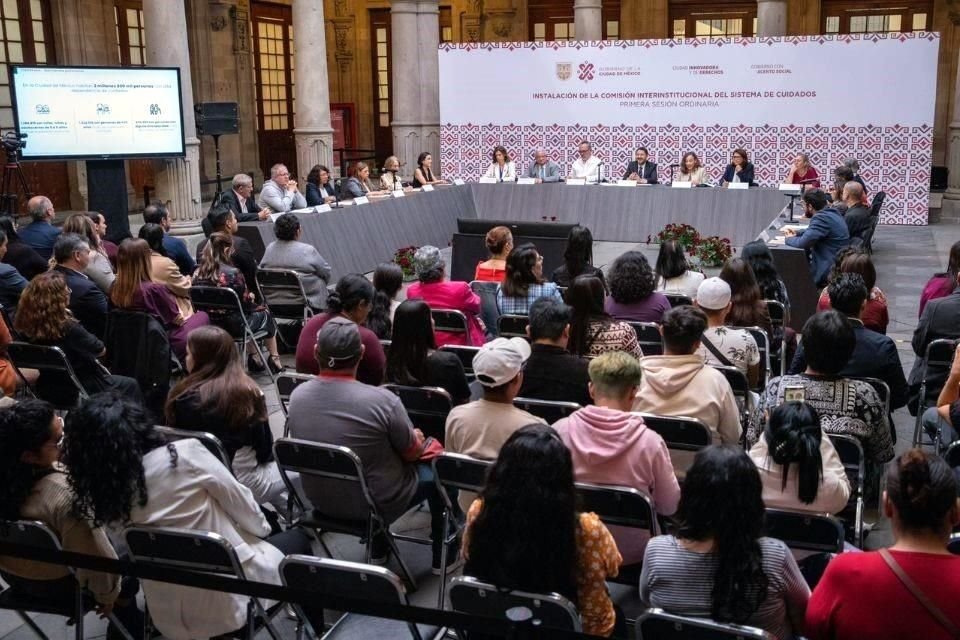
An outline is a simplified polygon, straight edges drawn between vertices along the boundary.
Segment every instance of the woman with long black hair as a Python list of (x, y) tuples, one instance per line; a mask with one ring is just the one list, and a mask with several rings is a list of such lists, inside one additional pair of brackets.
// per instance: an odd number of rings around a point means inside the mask
[(381, 340), (390, 339), (392, 324), (395, 312), (400, 303), (395, 299), (403, 284), (403, 273), (401, 267), (393, 262), (378, 263), (373, 276), (373, 284), (375, 291), (374, 300), (366, 320), (366, 326)]
[(639, 359), (643, 357), (635, 331), (627, 322), (616, 320), (604, 310), (604, 286), (598, 278), (584, 275), (576, 278), (567, 293), (567, 302), (573, 310), (568, 343), (568, 351), (575, 355), (590, 357), (613, 351), (624, 351)]
[(781, 639), (788, 639), (802, 633), (804, 615), (810, 591), (789, 548), (781, 541), (761, 536), (764, 512), (761, 480), (755, 465), (739, 446), (715, 446), (700, 450), (685, 477), (676, 518), (678, 523), (676, 534), (655, 537), (647, 544), (640, 581), (640, 598), (647, 605), (680, 615), (711, 618), (719, 622), (743, 624), (761, 628)]
[(656, 291), (687, 296), (691, 300), (695, 298), (699, 285), (705, 278), (703, 273), (692, 270), (687, 260), (684, 248), (677, 240), (667, 240), (661, 244), (655, 266), (656, 286)]
[(602, 270), (593, 265), (593, 238), (589, 228), (579, 225), (572, 227), (568, 235), (567, 244), (564, 253), (564, 264), (557, 268), (552, 272), (550, 280), (561, 287), (569, 287), (575, 278), (581, 275), (589, 275), (597, 277), (603, 282), (604, 278)]
[(571, 454), (555, 431), (549, 426), (534, 424), (519, 429), (506, 441), (488, 474), (486, 484), (479, 497), (470, 507), (463, 542), (464, 574), (503, 588), (539, 593), (557, 592), (575, 603), (581, 615), (584, 633), (605, 636), (625, 634), (625, 624), (617, 615), (607, 592), (605, 579), (617, 575), (621, 562), (621, 557), (611, 534), (594, 513), (582, 513), (577, 510)]
[(554, 282), (545, 282), (543, 276), (543, 258), (533, 243), (525, 243), (512, 249), (506, 259), (506, 273), (496, 293), (497, 303), (500, 313), (526, 315), (534, 301), (541, 297), (553, 297), (563, 301), (558, 287)]

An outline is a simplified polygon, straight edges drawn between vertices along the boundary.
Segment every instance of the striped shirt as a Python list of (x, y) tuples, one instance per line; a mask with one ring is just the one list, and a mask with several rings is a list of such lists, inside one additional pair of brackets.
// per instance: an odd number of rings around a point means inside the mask
[(498, 286), (496, 295), (497, 299), (497, 304), (501, 314), (508, 315), (527, 315), (534, 301), (541, 297), (553, 297), (562, 302), (562, 297), (557, 285), (551, 282), (546, 282), (542, 284), (530, 284), (526, 296), (505, 296), (502, 290), (502, 287)]
[[(661, 608), (672, 614), (707, 618), (711, 617), (713, 580), (717, 565), (717, 556), (713, 553), (698, 553), (681, 547), (674, 536), (664, 535), (651, 539), (646, 549), (640, 581), (640, 598), (647, 606)], [(810, 596), (810, 591), (789, 549), (779, 539), (759, 538), (763, 570), (769, 581), (767, 597), (745, 624), (766, 630), (782, 640), (788, 640), (801, 630), (807, 602)]]

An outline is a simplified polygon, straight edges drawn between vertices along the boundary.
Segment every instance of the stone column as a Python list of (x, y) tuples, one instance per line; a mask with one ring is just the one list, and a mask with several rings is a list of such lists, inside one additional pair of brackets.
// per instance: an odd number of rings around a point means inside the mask
[(442, 176), (440, 162), (440, 116), (439, 93), (439, 11), (438, 0), (419, 0), (417, 21), (418, 29), (418, 57), (420, 64), (419, 85), (421, 113), (420, 117), (421, 137), (421, 148), (413, 154), (412, 160), (403, 169), (403, 176), (412, 175), (419, 152), (428, 151), (433, 157), (434, 171)]
[[(293, 0), (292, 16), (294, 32), (294, 50), (296, 75), (295, 92), (296, 110), (294, 124), (297, 168), (301, 190), (305, 189), (305, 178), (315, 164), (332, 166), (333, 150), (333, 132), (330, 113), (330, 96), (327, 66), (326, 33), (323, 2), (315, 0)], [(283, 158), (270, 161), (282, 162)]]
[(602, 5), (602, 0), (575, 0), (574, 5), (575, 35), (577, 41), (597, 41), (602, 40), (603, 36)]
[(156, 176), (156, 195), (158, 199), (170, 201), (171, 234), (188, 235), (201, 233), (200, 222), (202, 215), (199, 170), (199, 142), (196, 133), (190, 63), (184, 0), (143, 0), (146, 58), (148, 65), (158, 67), (178, 67), (180, 72), (186, 154), (184, 158), (174, 158), (158, 161)]
[[(412, 170), (416, 165), (416, 160), (422, 145), (422, 122), (420, 78), (420, 48), (417, 41), (419, 36), (418, 21), (418, 0), (391, 0), (391, 31), (392, 45), (391, 68), (393, 93), (392, 100), (393, 118), (391, 122), (394, 153), (406, 170)], [(433, 5), (438, 3), (434, 0)]]
[(947, 152), (946, 159), (949, 172), (948, 177), (948, 187), (943, 196), (941, 215), (945, 218), (955, 219), (960, 217), (960, 67), (959, 65), (954, 85), (953, 109), (948, 127), (947, 140)]
[(757, 37), (783, 36), (787, 35), (787, 22), (788, 4), (786, 0), (757, 0), (758, 6)]

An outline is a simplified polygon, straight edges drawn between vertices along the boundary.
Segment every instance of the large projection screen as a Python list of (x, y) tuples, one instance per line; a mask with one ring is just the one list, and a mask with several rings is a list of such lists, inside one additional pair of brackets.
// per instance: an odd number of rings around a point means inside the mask
[(580, 140), (590, 140), (608, 178), (620, 178), (636, 147), (647, 146), (662, 178), (687, 150), (699, 154), (711, 182), (719, 181), (734, 149), (747, 149), (761, 187), (781, 183), (796, 152), (807, 152), (827, 185), (834, 168), (848, 157), (857, 158), (871, 195), (881, 189), (887, 192), (881, 222), (899, 224), (927, 223), (939, 35), (932, 32), (744, 39), (736, 38), (629, 41), (442, 44), (440, 51), (441, 162), (444, 178), (476, 179), (487, 169), (494, 145), (505, 145), (520, 171), (526, 172), (536, 148), (544, 148), (567, 175)]
[(28, 136), (22, 154), (22, 160), (62, 160), (161, 157), (184, 157), (184, 143), (179, 68), (112, 67), (14, 66), (12, 70), (14, 115), (17, 131)]

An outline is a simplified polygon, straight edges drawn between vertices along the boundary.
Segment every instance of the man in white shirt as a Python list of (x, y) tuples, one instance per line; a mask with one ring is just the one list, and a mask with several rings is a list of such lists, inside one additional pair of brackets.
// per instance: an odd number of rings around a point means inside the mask
[(602, 163), (597, 157), (592, 154), (592, 145), (587, 141), (582, 141), (578, 148), (579, 157), (572, 165), (571, 175), (575, 178), (586, 178), (588, 182), (598, 182), (599, 168)]
[(271, 169), (271, 178), (262, 185), (259, 204), (260, 208), (268, 208), (277, 213), (285, 212), (306, 207), (306, 198), (298, 191), (296, 181), (291, 179), (287, 166), (280, 164), (276, 164)]

